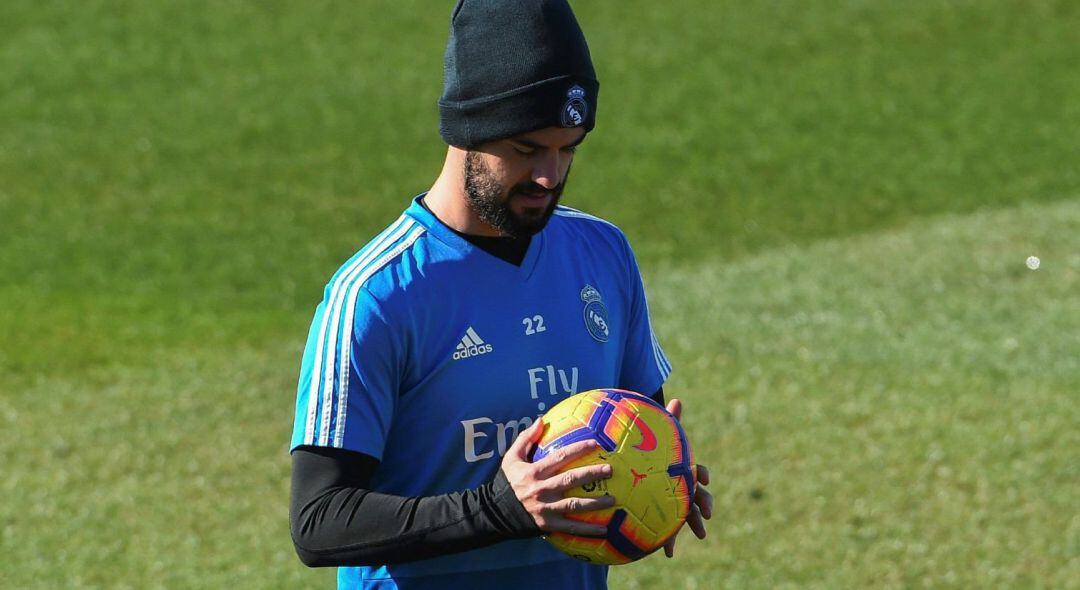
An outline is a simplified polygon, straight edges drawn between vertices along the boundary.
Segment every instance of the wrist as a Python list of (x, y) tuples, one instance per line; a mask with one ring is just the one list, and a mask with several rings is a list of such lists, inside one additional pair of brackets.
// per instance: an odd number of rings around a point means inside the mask
[(514, 538), (525, 538), (539, 536), (543, 534), (533, 518), (518, 498), (513, 488), (506, 477), (505, 473), (500, 469), (490, 484), (493, 500), (496, 508), (499, 512), (507, 526), (509, 535)]

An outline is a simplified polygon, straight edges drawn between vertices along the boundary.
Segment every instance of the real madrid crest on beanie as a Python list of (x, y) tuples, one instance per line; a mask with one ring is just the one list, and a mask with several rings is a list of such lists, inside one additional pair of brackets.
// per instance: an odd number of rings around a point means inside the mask
[(439, 101), (441, 135), (448, 144), (461, 147), (474, 147), (486, 142), (552, 126), (594, 128), (599, 86), (585, 39), (567, 0), (459, 0), (453, 10), (444, 66), (444, 92)]

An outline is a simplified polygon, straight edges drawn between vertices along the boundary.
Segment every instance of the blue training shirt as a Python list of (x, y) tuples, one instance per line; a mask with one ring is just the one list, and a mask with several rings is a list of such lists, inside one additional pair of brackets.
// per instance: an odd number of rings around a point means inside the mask
[[(641, 277), (632, 251), (623, 233), (609, 222), (560, 205), (545, 228), (533, 237), (520, 268), (477, 248), (445, 226), (419, 203), (421, 194), (398, 219), (335, 272), (315, 313), (302, 363), (291, 447), (310, 445), (344, 448), (379, 458), (371, 489), (400, 496), (428, 496), (475, 488), (493, 479), (508, 446), (544, 411), (574, 393), (611, 386), (651, 394), (660, 388), (672, 369), (651, 328)], [(472, 551), (398, 565), (339, 568), (339, 588), (394, 589), (509, 587), (524, 590), (558, 587), (606, 588), (606, 568), (572, 559), (539, 538), (507, 541)]]

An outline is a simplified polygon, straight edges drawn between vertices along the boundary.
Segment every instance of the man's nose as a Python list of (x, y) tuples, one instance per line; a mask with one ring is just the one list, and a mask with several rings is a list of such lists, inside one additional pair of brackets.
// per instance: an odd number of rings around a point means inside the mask
[(533, 182), (550, 190), (556, 188), (562, 181), (562, 175), (565, 163), (564, 158), (569, 157), (562, 154), (560, 150), (552, 150), (552, 153), (547, 154), (540, 159), (533, 168), (532, 177)]

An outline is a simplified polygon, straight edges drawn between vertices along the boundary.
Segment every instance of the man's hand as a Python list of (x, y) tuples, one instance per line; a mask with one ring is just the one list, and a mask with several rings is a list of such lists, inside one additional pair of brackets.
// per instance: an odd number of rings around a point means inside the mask
[[(704, 520), (711, 519), (713, 500), (712, 495), (702, 486), (709, 484), (709, 470), (703, 465), (698, 464), (696, 472), (695, 496), (686, 522), (697, 538), (704, 539), (706, 535)], [(667, 410), (677, 419), (681, 418), (682, 406), (681, 401), (673, 398), (667, 405)], [(664, 544), (665, 555), (669, 558), (673, 557), (678, 531)]]
[(593, 440), (578, 442), (557, 450), (535, 463), (528, 462), (528, 455), (542, 434), (542, 422), (538, 419), (518, 436), (502, 460), (501, 468), (519, 500), (530, 514), (539, 528), (546, 532), (561, 532), (581, 536), (603, 537), (606, 533), (606, 527), (572, 520), (564, 516), (565, 513), (579, 512), (609, 508), (615, 504), (615, 498), (611, 496), (596, 498), (565, 497), (564, 493), (572, 488), (610, 477), (612, 469), (610, 465), (594, 465), (579, 467), (559, 473), (562, 467), (598, 448), (598, 443)]

